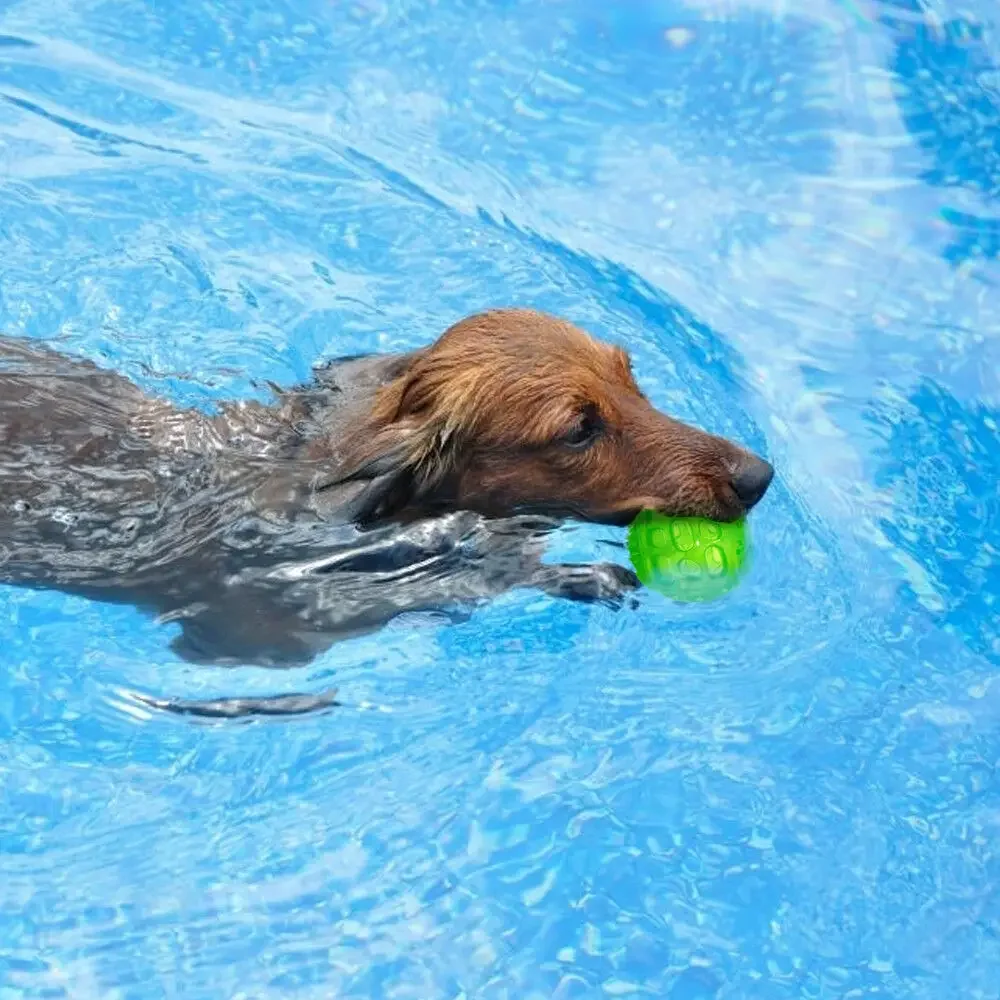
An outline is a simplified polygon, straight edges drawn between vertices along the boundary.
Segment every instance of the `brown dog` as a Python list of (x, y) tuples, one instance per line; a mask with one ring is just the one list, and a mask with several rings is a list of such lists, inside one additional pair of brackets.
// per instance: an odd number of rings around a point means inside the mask
[(542, 563), (545, 534), (566, 517), (625, 525), (643, 508), (727, 520), (740, 516), (762, 498), (773, 476), (770, 465), (735, 445), (664, 416), (652, 407), (634, 382), (627, 354), (554, 317), (527, 310), (503, 310), (473, 316), (448, 329), (434, 345), (410, 354), (340, 359), (319, 370), (312, 384), (279, 393), (274, 406), (237, 402), (210, 416), (151, 398), (123, 377), (17, 339), (0, 339), (0, 582), (57, 589), (142, 607), (182, 626), (176, 650), (196, 662), (302, 663), (340, 638), (375, 629), (404, 611), (455, 611), (522, 585), (573, 599), (618, 602), (637, 580), (617, 564), (553, 565)]

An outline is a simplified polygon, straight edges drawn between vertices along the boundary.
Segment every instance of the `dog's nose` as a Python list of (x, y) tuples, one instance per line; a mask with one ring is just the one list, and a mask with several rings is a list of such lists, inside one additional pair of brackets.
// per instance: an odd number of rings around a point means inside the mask
[(732, 478), (732, 486), (743, 505), (748, 510), (754, 506), (765, 494), (772, 480), (774, 473), (773, 467), (767, 462), (752, 455), (745, 458)]

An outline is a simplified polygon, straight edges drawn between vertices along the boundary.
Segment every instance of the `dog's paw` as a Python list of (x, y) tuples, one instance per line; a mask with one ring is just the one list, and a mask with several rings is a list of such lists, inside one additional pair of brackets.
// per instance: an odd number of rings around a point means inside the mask
[(631, 595), (642, 586), (637, 576), (632, 570), (614, 563), (600, 563), (591, 567), (594, 586), (596, 590), (595, 600), (616, 608), (624, 606), (628, 602), (633, 608), (638, 604)]
[(621, 608), (627, 601), (635, 607), (634, 598), (629, 601), (629, 595), (641, 586), (638, 577), (630, 570), (614, 563), (579, 564), (566, 564), (546, 567), (545, 578), (540, 581), (543, 590), (552, 595), (571, 600), (599, 603), (615, 608)]

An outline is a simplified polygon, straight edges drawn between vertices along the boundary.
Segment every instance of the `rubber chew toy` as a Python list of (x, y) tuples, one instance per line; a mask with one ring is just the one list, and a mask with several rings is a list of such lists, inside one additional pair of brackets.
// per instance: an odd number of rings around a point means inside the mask
[(628, 533), (628, 549), (633, 566), (641, 582), (647, 587), (677, 601), (688, 602), (708, 601), (723, 596), (735, 587), (748, 567), (750, 547), (745, 519), (723, 523), (701, 518), (684, 518), (670, 517), (645, 509), (633, 520)]

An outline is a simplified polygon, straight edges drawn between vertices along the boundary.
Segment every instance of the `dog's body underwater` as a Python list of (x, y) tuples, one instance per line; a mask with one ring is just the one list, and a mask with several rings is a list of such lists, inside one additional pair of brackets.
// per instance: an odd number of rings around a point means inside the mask
[(505, 310), (474, 316), (451, 328), (431, 347), (404, 355), (349, 358), (321, 367), (310, 384), (279, 393), (275, 404), (234, 403), (213, 414), (181, 409), (147, 395), (127, 378), (23, 339), (0, 337), (0, 582), (57, 589), (101, 600), (129, 603), (180, 625), (176, 651), (193, 661), (280, 665), (306, 662), (338, 638), (372, 630), (406, 611), (456, 612), (515, 587), (528, 586), (573, 599), (617, 601), (636, 584), (631, 572), (612, 564), (561, 566), (542, 563), (545, 535), (566, 516), (623, 525), (643, 507), (725, 518), (739, 516), (762, 496), (771, 479), (770, 466), (734, 445), (665, 417), (650, 406), (632, 379), (626, 355), (560, 320), (527, 310)]

